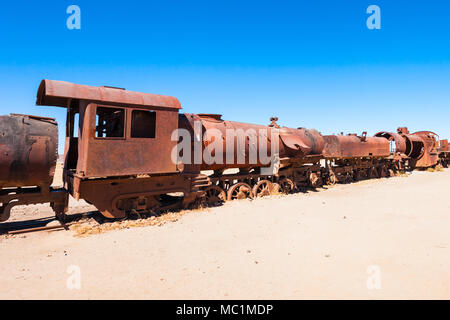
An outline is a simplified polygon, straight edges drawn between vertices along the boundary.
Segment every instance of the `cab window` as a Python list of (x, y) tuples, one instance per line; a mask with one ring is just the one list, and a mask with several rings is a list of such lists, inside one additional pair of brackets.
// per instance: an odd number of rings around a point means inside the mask
[(125, 130), (124, 131), (125, 113), (124, 109), (119, 108), (101, 107), (97, 107), (96, 116), (96, 133), (95, 137), (100, 138), (123, 138)]
[(156, 112), (152, 111), (142, 110), (132, 110), (131, 129), (131, 138), (155, 138), (156, 128)]

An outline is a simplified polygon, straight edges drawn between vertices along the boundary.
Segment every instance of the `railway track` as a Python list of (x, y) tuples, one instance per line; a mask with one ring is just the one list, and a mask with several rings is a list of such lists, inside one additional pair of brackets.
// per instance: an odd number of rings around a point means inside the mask
[(64, 223), (60, 223), (59, 225), (47, 225), (53, 222), (59, 222), (57, 218), (53, 216), (31, 220), (17, 221), (9, 222), (0, 224), (0, 235), (16, 235), (46, 231), (66, 231), (70, 230), (70, 227), (80, 224), (80, 225), (89, 220), (95, 220), (99, 226), (104, 224), (124, 221), (128, 220), (131, 221), (139, 219), (147, 220), (151, 217), (158, 217), (163, 216), (168, 212), (177, 212), (177, 210), (173, 211), (167, 211), (156, 213), (151, 211), (139, 213), (135, 212), (130, 213), (126, 218), (116, 219), (110, 219), (103, 217), (99, 211), (68, 215), (66, 215)]
[(68, 231), (71, 226), (75, 224), (80, 223), (99, 214), (98, 212), (88, 212), (90, 213), (76, 214), (66, 216), (65, 222), (58, 225), (47, 225), (53, 222), (59, 222), (54, 216), (50, 217), (41, 218), (32, 220), (20, 221), (9, 222), (0, 224), (0, 235), (15, 235), (38, 232), (45, 231), (61, 231), (63, 230)]

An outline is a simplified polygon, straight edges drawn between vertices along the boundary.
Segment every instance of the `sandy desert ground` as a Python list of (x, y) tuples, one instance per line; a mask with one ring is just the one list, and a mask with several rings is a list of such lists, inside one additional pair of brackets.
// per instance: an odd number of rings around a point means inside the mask
[[(132, 227), (81, 237), (74, 231), (45, 232), (13, 236), (0, 236), (1, 257), (0, 274), (0, 299), (245, 299), (345, 299), (349, 298), (362, 299), (436, 299), (450, 299), (450, 169), (440, 172), (414, 172), (411, 176), (367, 181), (346, 185), (339, 185), (327, 190), (228, 203), (223, 206), (200, 211), (180, 212), (172, 222), (152, 226)], [(16, 210), (14, 219), (20, 219), (31, 214), (48, 217), (52, 213), (47, 206), (32, 206)], [(90, 211), (91, 207), (84, 203), (75, 203), (72, 212)], [(73, 283), (74, 276), (82, 288), (69, 289), (66, 283)]]

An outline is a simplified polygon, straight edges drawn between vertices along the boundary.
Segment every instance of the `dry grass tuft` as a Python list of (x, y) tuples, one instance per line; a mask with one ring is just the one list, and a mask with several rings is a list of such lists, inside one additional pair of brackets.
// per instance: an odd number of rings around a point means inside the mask
[(395, 176), (400, 177), (405, 177), (403, 178), (409, 177), (409, 174), (405, 172), (399, 172), (395, 174), (397, 175)]
[(153, 216), (144, 219), (130, 220), (117, 221), (111, 222), (107, 222), (99, 224), (93, 219), (86, 220), (79, 224), (75, 224), (70, 227), (70, 230), (75, 232), (75, 237), (87, 237), (91, 235), (99, 234), (115, 230), (127, 229), (139, 227), (155, 226), (159, 227), (167, 223), (174, 222), (178, 221), (182, 216), (189, 212), (197, 212), (202, 210), (198, 209), (196, 210), (186, 210), (175, 212), (170, 212), (157, 216)]

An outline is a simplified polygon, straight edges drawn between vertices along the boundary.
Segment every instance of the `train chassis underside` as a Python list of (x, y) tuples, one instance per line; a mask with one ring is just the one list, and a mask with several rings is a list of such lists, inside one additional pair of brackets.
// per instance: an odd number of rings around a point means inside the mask
[(119, 178), (112, 178), (85, 180), (75, 177), (70, 178), (69, 191), (74, 185), (79, 193), (70, 192), (76, 199), (84, 199), (95, 206), (107, 218), (124, 218), (130, 213), (140, 214), (192, 207), (202, 206), (213, 206), (228, 201), (239, 199), (262, 197), (274, 194), (288, 194), (298, 191), (304, 191), (308, 188), (315, 188), (338, 183), (347, 183), (364, 179), (379, 178), (393, 176), (399, 169), (398, 164), (394, 161), (383, 159), (362, 159), (327, 159), (325, 167), (321, 165), (319, 159), (306, 163), (284, 163), (278, 174), (271, 176), (261, 175), (259, 168), (240, 169), (237, 173), (225, 174), (219, 170), (208, 176), (204, 174), (178, 174), (168, 175)]
[(345, 183), (355, 182), (364, 179), (372, 179), (390, 177), (394, 176), (396, 172), (405, 170), (407, 168), (399, 161), (394, 161), (393, 159), (379, 158), (359, 158), (337, 159), (331, 158), (326, 160), (326, 170), (328, 173), (328, 179), (327, 177), (328, 184), (333, 184), (338, 182)]
[(44, 203), (50, 203), (51, 206), (57, 217), (63, 217), (68, 207), (68, 195), (65, 189), (59, 188), (55, 188), (47, 186), (41, 187), (36, 186), (32, 187), (0, 188), (0, 222), (8, 221), (10, 214), (13, 207), (21, 205), (39, 204)]
[[(315, 188), (338, 183), (348, 183), (364, 179), (379, 178), (392, 176), (398, 171), (402, 171), (401, 162), (390, 159), (359, 158), (341, 159), (325, 159), (325, 166), (321, 165), (320, 158), (314, 158), (304, 162), (292, 161), (282, 162), (281, 168), (276, 175), (269, 176), (261, 174), (259, 168), (240, 169), (238, 173), (226, 174), (220, 171), (215, 171), (212, 175), (198, 174), (172, 174), (168, 175), (119, 177), (96, 179), (85, 179), (72, 175), (66, 176), (68, 191), (77, 199), (83, 199), (97, 208), (105, 218), (124, 218), (131, 213), (139, 214), (152, 213), (198, 206), (213, 206), (228, 201), (239, 199), (262, 197), (274, 194), (288, 194), (299, 191), (304, 191), (308, 188)], [(0, 219), (6, 221), (13, 206), (49, 202), (54, 210), (58, 218), (63, 219), (68, 206), (68, 196), (64, 189), (54, 189), (50, 188), (48, 192), (42, 192), (37, 188), (18, 188), (1, 190)]]
[(439, 158), (439, 162), (442, 167), (447, 168), (450, 166), (450, 152), (445, 152), (441, 153)]
[(289, 193), (310, 187), (319, 187), (323, 184), (321, 167), (319, 161), (305, 165), (291, 165), (280, 170), (278, 175), (269, 176), (261, 175), (259, 168), (240, 169), (236, 174), (224, 174), (220, 171), (215, 171), (212, 175), (183, 173), (166, 175), (121, 177), (97, 179), (84, 179), (74, 175), (66, 177), (69, 192), (76, 199), (83, 199), (94, 206), (107, 218), (124, 218), (130, 213), (140, 214), (150, 212), (159, 212), (174, 209), (180, 209), (192, 206), (204, 205), (209, 206), (236, 199), (260, 197), (280, 192)]

